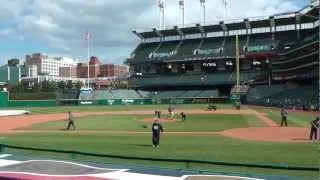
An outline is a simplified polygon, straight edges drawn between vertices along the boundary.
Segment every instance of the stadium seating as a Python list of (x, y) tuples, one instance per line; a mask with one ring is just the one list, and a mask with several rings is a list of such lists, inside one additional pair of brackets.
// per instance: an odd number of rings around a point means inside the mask
[[(236, 55), (236, 36), (231, 36), (227, 38), (226, 41), (224, 48), (224, 56), (228, 56), (233, 57)], [(239, 36), (239, 51), (240, 53), (243, 52), (243, 48), (246, 44), (247, 39), (246, 36)]]
[(290, 44), (296, 44), (294, 43), (298, 42), (297, 36), (297, 32), (295, 31), (286, 31), (282, 32), (279, 32), (275, 34), (275, 38), (276, 42), (278, 42), (283, 45)]
[(150, 92), (138, 90), (139, 91), (135, 91), (140, 95), (141, 98), (147, 98), (151, 97), (151, 93)]
[(307, 102), (308, 103), (312, 102), (312, 101), (315, 96), (315, 95), (317, 92), (316, 86), (313, 86), (309, 85), (307, 86), (302, 86), (295, 88), (291, 89), (287, 89), (282, 91), (281, 92), (276, 94), (269, 97), (268, 98), (270, 99), (270, 103), (277, 106), (282, 105), (292, 108), (292, 106), (301, 106), (302, 104)]
[(108, 99), (112, 99), (113, 97), (113, 96), (110, 90), (95, 90), (94, 93), (96, 95), (94, 95), (97, 100)]
[(267, 85), (260, 85), (255, 87), (251, 89), (250, 89), (246, 97), (247, 97), (247, 101), (253, 103), (261, 102), (261, 100), (264, 104), (265, 102), (264, 100), (268, 97), (278, 93), (284, 90), (284, 85), (273, 85), (270, 87)]
[(180, 41), (170, 41), (166, 42), (163, 42), (157, 51), (153, 53), (153, 58), (166, 58), (171, 57), (177, 54), (176, 53), (175, 51)]
[(143, 61), (147, 59), (148, 59), (150, 53), (154, 51), (157, 47), (159, 43), (143, 43), (139, 45), (136, 49), (133, 54), (134, 54), (134, 59), (137, 61)]
[(115, 99), (138, 99), (142, 97), (134, 90), (112, 90), (111, 93), (112, 93), (112, 97)]
[(198, 96), (198, 97), (203, 98), (215, 98), (219, 97), (219, 91), (217, 90), (205, 90), (201, 92)]
[(182, 45), (180, 47), (177, 54), (178, 57), (182, 57), (183, 58), (188, 57), (192, 57), (194, 55), (194, 51), (197, 47), (198, 49), (199, 43), (200, 45), (200, 40), (198, 39), (194, 40), (184, 40)]
[(163, 99), (172, 98), (218, 98), (219, 96), (219, 91), (217, 90), (193, 90), (185, 91), (182, 90), (178, 91), (165, 91), (155, 92), (153, 98)]
[(93, 93), (83, 93), (81, 92), (79, 96), (79, 100), (82, 101), (90, 101), (95, 100), (94, 95)]
[(187, 91), (179, 96), (179, 97), (184, 98), (189, 98), (200, 97), (200, 95), (202, 92), (202, 90), (189, 90), (191, 91)]
[(272, 46), (274, 43), (270, 34), (270, 36), (256, 34), (256, 35), (251, 36), (250, 39), (247, 49), (247, 53), (266, 52), (271, 51)]
[(155, 93), (154, 99), (155, 98), (163, 99), (166, 98), (174, 98), (178, 97), (184, 93), (186, 92), (184, 91), (163, 91)]
[[(209, 85), (234, 84), (236, 80), (235, 74), (225, 73), (218, 73), (214, 74), (207, 74), (199, 75), (201, 74), (196, 75), (192, 74), (185, 74), (178, 76), (161, 76), (147, 77), (143, 77), (137, 78), (136, 83), (138, 87), (143, 86), (157, 86), (164, 85), (162, 86), (169, 85), (191, 86), (194, 85)], [(241, 82), (246, 82), (255, 78), (257, 74), (255, 73), (242, 73), (240, 77)]]
[[(209, 39), (204, 39), (204, 40), (201, 47), (199, 49), (198, 56), (210, 55), (217, 56), (219, 55), (219, 49), (222, 48), (223, 38), (207, 38)], [(203, 52), (207, 52), (205, 51), (210, 51), (213, 53), (200, 53)]]

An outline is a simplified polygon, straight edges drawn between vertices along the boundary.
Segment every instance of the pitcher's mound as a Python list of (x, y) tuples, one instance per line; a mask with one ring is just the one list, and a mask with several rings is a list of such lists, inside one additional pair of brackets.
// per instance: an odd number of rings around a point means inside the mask
[[(164, 118), (158, 120), (160, 121), (158, 122), (163, 123), (170, 123), (177, 122), (176, 119)], [(153, 123), (155, 119), (153, 118), (147, 118), (143, 119), (143, 122)]]

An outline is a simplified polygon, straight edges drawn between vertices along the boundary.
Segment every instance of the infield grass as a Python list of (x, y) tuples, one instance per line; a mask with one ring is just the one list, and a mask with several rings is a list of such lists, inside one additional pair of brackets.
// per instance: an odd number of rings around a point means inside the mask
[[(253, 126), (261, 126), (262, 124), (255, 116), (233, 115), (188, 115), (186, 122), (181, 122), (178, 115), (176, 116), (177, 120), (173, 122), (164, 123), (164, 131), (183, 132), (214, 132), (221, 131), (226, 129), (241, 128)], [(145, 131), (150, 132), (153, 118), (153, 116), (143, 115), (107, 115), (105, 116), (92, 116), (77, 118), (75, 120), (76, 128), (81, 132), (82, 130), (99, 131)], [(23, 128), (19, 130), (60, 130), (66, 128), (67, 122), (65, 121), (55, 121), (51, 122), (32, 125), (31, 127)]]

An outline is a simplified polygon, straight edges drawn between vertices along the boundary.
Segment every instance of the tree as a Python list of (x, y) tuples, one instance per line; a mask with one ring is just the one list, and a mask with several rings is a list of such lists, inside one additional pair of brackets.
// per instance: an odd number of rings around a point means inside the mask
[(42, 81), (41, 84), (41, 91), (46, 92), (50, 91), (49, 90), (49, 81), (45, 80), (46, 81)]
[(54, 81), (53, 81), (49, 83), (49, 88), (51, 91), (55, 91), (57, 88), (57, 83)]
[(83, 84), (81, 81), (77, 81), (76, 85), (75, 83), (75, 88), (79, 90), (80, 89), (82, 89), (80, 88), (84, 85)]
[(66, 87), (66, 83), (64, 81), (60, 81), (60, 83), (59, 81), (57, 85), (59, 89), (65, 89)]
[(66, 85), (67, 89), (72, 89), (73, 88), (73, 84), (71, 80), (68, 80)]
[(36, 81), (32, 87), (31, 92), (39, 92), (40, 90), (40, 84), (37, 82)]
[(24, 92), (25, 88), (23, 83), (19, 82), (18, 84), (14, 85), (10, 88), (11, 90), (9, 91), (17, 93), (20, 92)]

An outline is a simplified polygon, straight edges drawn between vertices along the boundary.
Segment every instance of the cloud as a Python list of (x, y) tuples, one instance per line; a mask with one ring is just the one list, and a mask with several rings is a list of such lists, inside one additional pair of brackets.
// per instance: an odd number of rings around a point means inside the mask
[[(0, 7), (0, 21), (4, 21), (11, 25), (4, 27), (0, 26), (0, 35), (12, 36), (21, 40), (28, 38), (35, 39), (50, 46), (55, 54), (70, 54), (85, 59), (86, 55), (86, 44), (84, 40), (85, 32), (89, 29), (91, 36), (93, 53), (101, 57), (106, 61), (114, 61), (119, 62), (119, 59), (125, 59), (134, 49), (136, 45), (136, 37), (132, 34), (132, 30), (150, 30), (154, 27), (158, 27), (159, 21), (159, 12), (157, 6), (156, 0), (122, 0), (120, 1), (108, 0), (22, 0), (9, 0)], [(259, 16), (265, 16), (281, 12), (296, 10), (299, 8), (295, 0), (229, 0), (227, 17), (231, 19), (242, 17)], [(224, 8), (220, 0), (207, 0), (207, 22), (214, 22), (224, 18)], [(186, 18), (186, 24), (196, 23), (200, 21), (200, 5), (198, 0), (185, 0)], [(179, 24), (179, 13), (178, 0), (167, 0), (166, 9), (166, 23), (169, 28)]]

